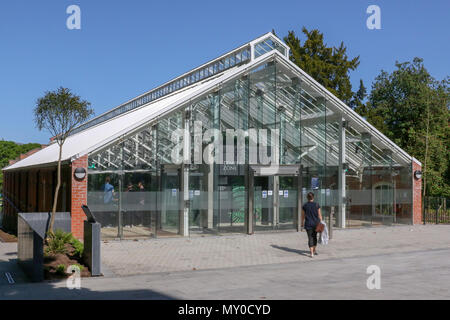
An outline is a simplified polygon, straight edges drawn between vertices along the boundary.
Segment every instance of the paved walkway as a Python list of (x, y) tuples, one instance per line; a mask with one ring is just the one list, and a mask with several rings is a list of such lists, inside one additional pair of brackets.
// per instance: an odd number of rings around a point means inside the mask
[(12, 277), (13, 281), (16, 283), (26, 283), (27, 279), (25, 275), (17, 263), (17, 243), (8, 243), (0, 242), (0, 286), (2, 285), (9, 284), (8, 278), (6, 277), (5, 273), (9, 273)]
[[(26, 283), (16, 263), (16, 244), (0, 243), (0, 299), (200, 299), (230, 299), (234, 300), (253, 299), (450, 299), (450, 226), (379, 227), (368, 229), (334, 231), (334, 238), (329, 245), (319, 247), (319, 256), (313, 259), (306, 256), (306, 233), (277, 233), (248, 236), (243, 235), (184, 239), (166, 239), (139, 241), (108, 242), (102, 245), (105, 277), (82, 279), (82, 290), (68, 290), (64, 281), (33, 284)], [(378, 265), (381, 270), (381, 290), (368, 290), (366, 286), (368, 276), (366, 272), (368, 265)], [(16, 280), (16, 284), (7, 284), (4, 271), (10, 271)]]
[[(319, 260), (309, 260), (305, 262), (296, 262), (196, 271), (187, 271), (172, 273), (136, 275), (125, 277), (107, 277), (82, 279), (80, 291), (66, 289), (65, 282), (9, 285), (0, 286), (0, 300), (19, 299), (41, 299), (45, 300), (74, 299), (182, 299), (201, 300), (205, 299), (220, 300), (259, 300), (278, 299), (282, 300), (307, 299), (450, 299), (450, 249), (436, 249), (350, 258)], [(381, 270), (381, 290), (369, 290), (366, 285), (368, 276), (366, 272), (367, 266), (377, 264)], [(176, 312), (176, 308), (168, 308), (167, 313)]]
[[(295, 262), (310, 262), (306, 233), (285, 232), (257, 234), (251, 236), (245, 235), (198, 237), (192, 238), (160, 239), (137, 241), (111, 241), (102, 244), (102, 258), (106, 276), (110, 275), (121, 276), (167, 272), (201, 270), (275, 264)], [(435, 249), (450, 249), (450, 226), (443, 226), (419, 225), (417, 226), (380, 227), (358, 229), (334, 230), (333, 238), (328, 245), (317, 247), (320, 255), (313, 260), (336, 259), (370, 256), (385, 254), (394, 254)]]

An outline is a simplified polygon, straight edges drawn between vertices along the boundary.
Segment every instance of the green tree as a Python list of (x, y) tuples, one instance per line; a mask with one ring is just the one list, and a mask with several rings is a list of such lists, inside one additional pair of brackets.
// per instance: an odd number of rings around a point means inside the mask
[(351, 101), (349, 106), (361, 115), (365, 115), (367, 112), (367, 105), (365, 102), (367, 95), (367, 91), (366, 87), (365, 87), (362, 79), (360, 79), (360, 85), (358, 90), (354, 95), (352, 101)]
[(441, 81), (434, 79), (425, 68), (421, 58), (414, 58), (412, 62), (396, 63), (396, 69), (390, 74), (384, 71), (375, 79), (368, 102), (362, 115), (389, 138), (410, 154), (422, 162), (424, 175), (424, 195), (450, 197), (449, 165), (450, 161), (450, 129), (449, 125), (450, 115), (449, 107), (450, 100), (449, 77)]
[(356, 69), (359, 64), (359, 56), (351, 59), (347, 56), (347, 49), (342, 41), (339, 47), (328, 47), (324, 42), (322, 33), (316, 29), (309, 31), (303, 26), (302, 31), (307, 38), (302, 45), (300, 40), (296, 35), (294, 31), (289, 31), (287, 36), (283, 38), (285, 42), (290, 48), (290, 60), (293, 62), (345, 103), (350, 104), (355, 94), (352, 91), (349, 72)]
[(73, 129), (78, 125), (84, 122), (93, 115), (93, 110), (89, 108), (90, 103), (71, 93), (69, 89), (61, 87), (55, 91), (46, 92), (44, 97), (38, 99), (34, 110), (35, 122), (39, 130), (46, 129), (51, 133), (59, 147), (59, 152), (57, 174), (57, 186), (56, 184), (52, 213), (48, 233), (52, 235), (58, 196), (61, 183), (61, 164), (63, 145)]
[[(20, 154), (24, 154), (31, 150), (42, 147), (41, 145), (36, 143), (20, 144), (10, 141), (5, 141), (1, 140), (0, 143), (0, 169), (2, 169), (9, 165), (9, 160), (13, 160), (17, 158)], [(3, 193), (3, 172), (0, 170), (0, 193)]]

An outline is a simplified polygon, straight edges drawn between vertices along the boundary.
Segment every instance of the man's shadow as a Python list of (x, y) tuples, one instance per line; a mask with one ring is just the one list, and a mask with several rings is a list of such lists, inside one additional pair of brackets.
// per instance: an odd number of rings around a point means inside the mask
[(310, 251), (300, 250), (290, 248), (286, 247), (283, 247), (275, 245), (270, 245), (274, 248), (285, 251), (298, 254), (300, 255), (307, 256), (309, 257), (310, 253)]

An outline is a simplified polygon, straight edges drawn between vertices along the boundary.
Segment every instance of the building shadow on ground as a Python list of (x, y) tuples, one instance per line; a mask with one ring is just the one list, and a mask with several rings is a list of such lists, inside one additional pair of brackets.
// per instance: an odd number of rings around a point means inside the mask
[(276, 245), (271, 245), (271, 247), (288, 252), (293, 253), (300, 254), (298, 255), (308, 256), (309, 258), (310, 252), (310, 251), (294, 249), (292, 248), (284, 247)]
[[(55, 281), (47, 281), (36, 283), (31, 282), (18, 265), (16, 259), (10, 259), (6, 260), (0, 260), (0, 301), (3, 300), (176, 300), (179, 298), (149, 289), (127, 289), (121, 290), (120, 286), (114, 287), (114, 282), (108, 283), (106, 278), (102, 277), (94, 278), (81, 278), (81, 289), (70, 289), (66, 287), (66, 279)], [(10, 273), (14, 280), (14, 283), (9, 283), (6, 272)], [(100, 287), (97, 291), (96, 287), (96, 280)]]
[(8, 273), (12, 278), (15, 284), (20, 283), (25, 283), (29, 281), (27, 277), (23, 271), (18, 264), (18, 260), (15, 256), (18, 254), (14, 252), (10, 253), (5, 253), (0, 259), (0, 289), (2, 285), (9, 284), (8, 278), (6, 274)]
[(44, 282), (40, 283), (32, 283), (17, 285), (0, 285), (0, 300), (175, 300), (179, 299), (162, 293), (147, 289), (125, 290), (107, 290), (97, 291), (87, 288), (75, 289), (71, 289), (64, 287), (55, 287), (56, 284), (51, 282)]

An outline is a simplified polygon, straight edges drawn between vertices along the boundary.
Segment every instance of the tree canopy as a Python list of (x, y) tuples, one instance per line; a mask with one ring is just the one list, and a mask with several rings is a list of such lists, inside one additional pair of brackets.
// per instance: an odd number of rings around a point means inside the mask
[(303, 26), (302, 31), (306, 38), (303, 45), (297, 36), (294, 31), (289, 31), (287, 36), (283, 38), (285, 42), (290, 48), (290, 60), (307, 73), (345, 103), (350, 104), (355, 94), (352, 89), (349, 72), (356, 69), (359, 65), (359, 56), (350, 59), (347, 54), (347, 49), (342, 41), (339, 47), (329, 47), (325, 44), (323, 35), (319, 30), (315, 29), (309, 31)]
[(306, 38), (303, 44), (294, 32), (290, 30), (284, 40), (290, 48), (290, 59), (297, 65), (358, 113), (408, 153), (421, 161), (423, 166), (426, 195), (450, 197), (450, 165), (449, 86), (450, 78), (439, 81), (432, 77), (424, 66), (422, 58), (414, 58), (412, 62), (396, 63), (396, 69), (390, 74), (382, 70), (373, 83), (370, 94), (361, 79), (358, 91), (353, 92), (350, 80), (350, 71), (356, 70), (360, 63), (359, 56), (350, 59), (347, 54), (347, 49), (341, 41), (340, 47), (329, 47), (324, 42), (324, 36), (317, 28), (309, 31), (303, 26), (302, 32)]
[[(20, 144), (10, 141), (5, 141), (1, 140), (0, 143), (0, 169), (1, 169), (5, 167), (9, 164), (9, 160), (13, 160), (17, 158), (20, 154), (24, 154), (31, 150), (42, 147), (41, 145), (36, 143)], [(0, 193), (4, 192), (3, 191), (3, 172), (0, 170)]]
[(62, 145), (72, 130), (78, 125), (84, 122), (93, 115), (93, 111), (90, 107), (89, 109), (90, 103), (84, 100), (70, 91), (70, 89), (59, 87), (56, 91), (46, 92), (44, 97), (38, 99), (34, 110), (35, 120), (38, 129), (41, 130), (45, 129), (49, 131), (59, 144)]
[(84, 122), (94, 113), (88, 101), (83, 100), (78, 96), (74, 94), (67, 88), (60, 87), (56, 91), (46, 92), (44, 97), (38, 99), (34, 110), (35, 122), (39, 130), (46, 129), (52, 134), (59, 146), (59, 153), (57, 171), (57, 183), (54, 196), (52, 213), (49, 225), (48, 234), (52, 234), (56, 211), (59, 191), (61, 184), (61, 171), (62, 149), (67, 138), (76, 126)]
[(355, 109), (372, 124), (407, 152), (422, 162), (426, 185), (427, 195), (450, 197), (450, 128), (449, 124), (450, 116), (450, 102), (449, 77), (441, 81), (434, 79), (426, 69), (421, 58), (414, 58), (412, 62), (396, 63), (396, 70), (389, 74), (385, 71), (381, 71), (380, 75), (376, 77), (367, 103), (358, 105)]

